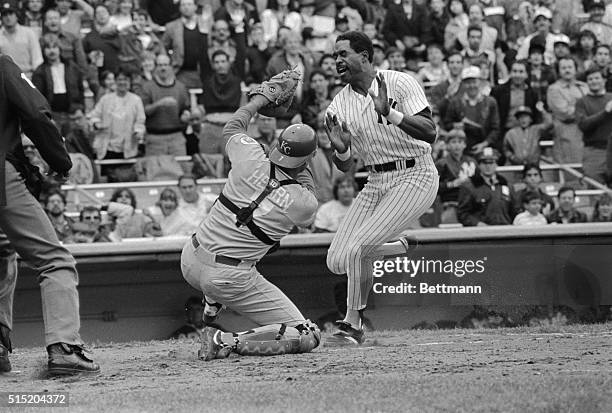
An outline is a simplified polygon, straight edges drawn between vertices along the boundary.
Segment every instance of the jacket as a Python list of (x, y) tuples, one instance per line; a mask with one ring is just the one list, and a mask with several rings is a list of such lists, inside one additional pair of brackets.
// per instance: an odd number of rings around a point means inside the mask
[(21, 159), (25, 160), (21, 143), (20, 128), (30, 138), (37, 148), (41, 156), (49, 165), (52, 170), (61, 173), (67, 173), (73, 166), (65, 147), (61, 134), (51, 119), (49, 104), (44, 97), (21, 71), (11, 58), (5, 55), (0, 55), (0, 205), (6, 205), (5, 182), (5, 165), (7, 154), (12, 154)]
[(490, 225), (511, 225), (514, 216), (513, 209), (513, 194), (504, 176), (496, 175), (497, 183), (492, 187), (486, 184), (483, 178), (480, 174), (476, 174), (468, 181), (462, 185), (459, 192), (457, 213), (459, 221), (465, 226), (475, 226), (480, 222)]
[[(176, 73), (182, 67), (184, 60), (184, 56), (185, 52), (184, 47), (184, 24), (182, 18), (178, 18), (166, 24), (164, 33), (161, 40), (163, 45), (168, 52), (172, 54), (172, 64)], [(200, 20), (199, 18), (197, 27), (201, 33), (205, 32), (204, 28), (200, 25)], [(205, 53), (206, 43), (203, 41), (201, 53)]]
[[(84, 97), (83, 78), (81, 73), (77, 66), (71, 61), (64, 61), (64, 76), (66, 88), (66, 92), (70, 105), (68, 112), (73, 113), (77, 110), (84, 110)], [(53, 103), (53, 80), (51, 70), (51, 66), (47, 61), (36, 69), (32, 76), (32, 81), (36, 87), (46, 98), (51, 106)]]
[(420, 43), (429, 45), (433, 39), (431, 28), (431, 21), (427, 9), (413, 2), (412, 9), (412, 16), (408, 20), (402, 4), (390, 4), (382, 28), (382, 32), (385, 39), (390, 45), (395, 45), (396, 40), (402, 41), (405, 36), (412, 36), (418, 38)]
[[(492, 89), (490, 96), (494, 98), (497, 102), (501, 129), (502, 133), (500, 134), (503, 136), (507, 130), (506, 127), (507, 120), (510, 113), (511, 87), (511, 81), (509, 81), (504, 84), (496, 86)], [(529, 107), (534, 115), (537, 116), (538, 112), (535, 107), (538, 100), (536, 93), (529, 87), (526, 87), (524, 91), (524, 101), (521, 105)], [(539, 123), (539, 119), (534, 118), (533, 123)]]

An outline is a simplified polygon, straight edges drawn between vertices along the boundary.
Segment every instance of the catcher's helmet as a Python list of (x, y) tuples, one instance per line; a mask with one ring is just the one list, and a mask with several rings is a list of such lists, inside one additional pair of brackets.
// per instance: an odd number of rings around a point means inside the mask
[(276, 146), (270, 151), (269, 158), (275, 164), (287, 168), (296, 168), (304, 164), (308, 159), (312, 157), (317, 147), (317, 142), (315, 132), (310, 126), (303, 124), (293, 124), (284, 129), (279, 136)]

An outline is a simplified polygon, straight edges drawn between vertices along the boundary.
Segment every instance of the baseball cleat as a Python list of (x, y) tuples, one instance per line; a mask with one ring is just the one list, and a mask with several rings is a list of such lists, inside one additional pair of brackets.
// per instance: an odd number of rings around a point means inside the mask
[(339, 331), (325, 341), (326, 346), (357, 346), (363, 344), (365, 340), (364, 333), (363, 329), (355, 329), (351, 324), (341, 320), (336, 322), (338, 325)]
[(399, 238), (399, 240), (402, 244), (407, 252), (414, 250), (418, 247), (418, 240), (415, 238), (411, 236), (403, 236)]
[(210, 361), (210, 360), (227, 358), (232, 352), (232, 348), (226, 344), (222, 343), (220, 339), (221, 331), (212, 327), (206, 327), (202, 335), (201, 346), (200, 350), (198, 352), (198, 358), (205, 361)]
[(205, 299), (205, 305), (203, 315), (203, 320), (204, 324), (208, 326), (212, 326), (216, 328), (215, 322), (217, 318), (223, 307), (223, 305), (219, 303), (210, 303)]
[(85, 350), (82, 346), (63, 343), (51, 344), (47, 349), (49, 358), (48, 365), (48, 376), (63, 376), (79, 374), (96, 374), (100, 372), (100, 366), (84, 355)]

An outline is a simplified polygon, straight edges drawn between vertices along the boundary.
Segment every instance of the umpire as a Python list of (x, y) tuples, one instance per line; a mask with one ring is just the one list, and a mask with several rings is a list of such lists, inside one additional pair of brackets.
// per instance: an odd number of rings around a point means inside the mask
[(77, 290), (78, 278), (74, 258), (60, 243), (52, 226), (42, 208), (30, 191), (40, 179), (38, 171), (30, 167), (25, 158), (21, 144), (20, 129), (31, 139), (60, 182), (65, 182), (72, 164), (61, 135), (51, 119), (49, 106), (45, 99), (9, 57), (0, 54), (0, 230), (0, 324), (0, 373), (12, 370), (8, 355), (12, 351), (9, 335), (12, 325), (12, 305), (17, 274), (16, 252), (36, 270), (41, 290), (45, 337), (48, 355), (48, 371), (50, 375), (70, 375), (78, 373), (98, 373), (100, 367), (84, 355), (83, 343), (80, 336), (79, 300)]

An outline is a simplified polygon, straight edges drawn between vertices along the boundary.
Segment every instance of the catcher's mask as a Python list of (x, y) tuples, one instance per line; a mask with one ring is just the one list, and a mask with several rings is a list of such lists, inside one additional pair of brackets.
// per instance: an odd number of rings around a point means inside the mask
[(279, 166), (291, 169), (300, 167), (312, 157), (317, 147), (317, 142), (315, 132), (310, 126), (303, 124), (293, 124), (284, 129), (280, 135), (276, 146), (270, 151), (269, 156), (270, 161)]

